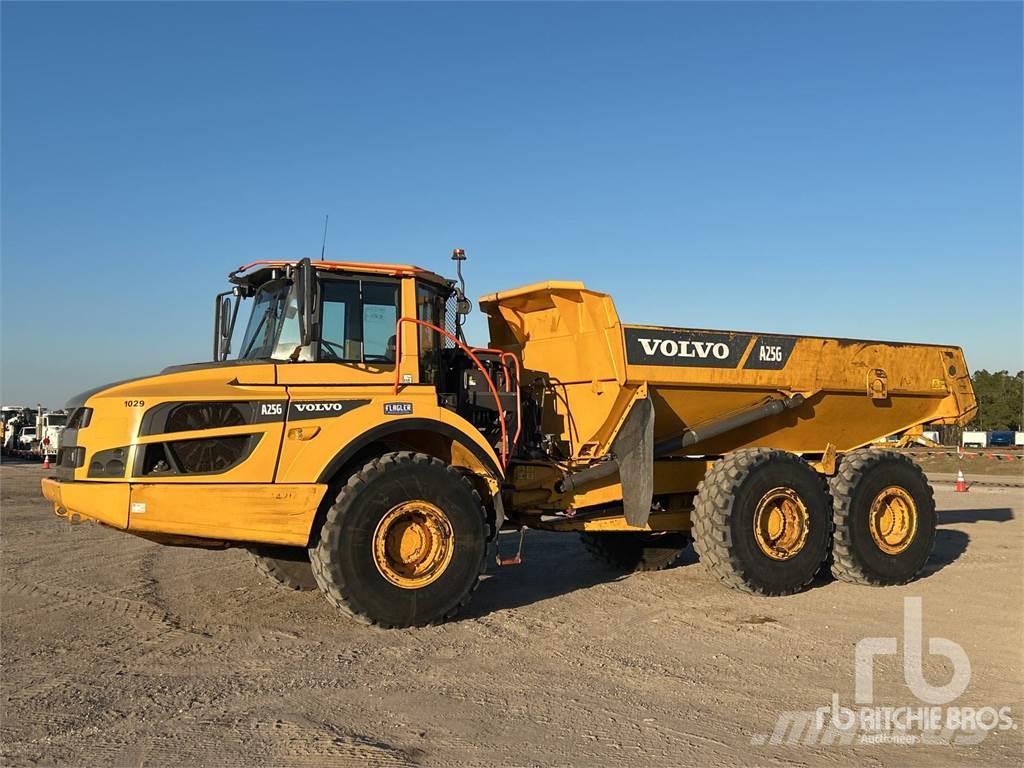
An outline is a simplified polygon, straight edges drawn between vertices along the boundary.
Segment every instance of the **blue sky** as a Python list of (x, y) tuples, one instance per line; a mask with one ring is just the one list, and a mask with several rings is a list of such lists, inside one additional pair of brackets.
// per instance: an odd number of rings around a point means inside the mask
[[(92, 385), (209, 357), (212, 299), (230, 269), (253, 258), (318, 255), (324, 213), (331, 214), (328, 257), (414, 263), (451, 274), (450, 248), (465, 247), (472, 296), (544, 279), (578, 279), (613, 294), (623, 321), (961, 344), (972, 368), (1023, 368), (1021, 4), (808, 4), (103, 4), (2, 4), (2, 399), (54, 405)], [(483, 342), (486, 328), (476, 311), (470, 333)]]

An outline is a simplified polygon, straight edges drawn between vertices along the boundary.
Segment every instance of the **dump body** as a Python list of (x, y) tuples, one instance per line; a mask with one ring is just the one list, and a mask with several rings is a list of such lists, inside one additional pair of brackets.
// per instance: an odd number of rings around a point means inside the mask
[(747, 332), (705, 330), (621, 324), (610, 296), (587, 289), (579, 282), (549, 282), (487, 296), (480, 303), (489, 320), (492, 344), (520, 355), (525, 371), (545, 377), (559, 393), (545, 410), (545, 431), (558, 435), (572, 461), (584, 461), (604, 456), (631, 403), (645, 388), (654, 404), (654, 443), (773, 398), (802, 394), (803, 405), (699, 443), (693, 453), (718, 456), (743, 447), (766, 446), (805, 455), (848, 451), (909, 428), (929, 423), (967, 423), (977, 409), (964, 356), (958, 347)]

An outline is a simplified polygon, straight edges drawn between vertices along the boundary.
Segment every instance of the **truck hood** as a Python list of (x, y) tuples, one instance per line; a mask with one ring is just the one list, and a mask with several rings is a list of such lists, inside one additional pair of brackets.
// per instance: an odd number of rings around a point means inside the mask
[[(275, 363), (267, 360), (229, 360), (216, 362), (211, 361), (183, 364), (166, 367), (157, 374), (135, 377), (103, 384), (75, 395), (68, 400), (64, 407), (70, 411), (75, 408), (84, 406), (88, 399), (107, 390), (124, 388), (128, 392), (131, 388), (126, 385), (144, 382), (148, 383), (157, 378), (172, 374), (195, 372), (211, 369), (228, 369), (257, 366), (267, 366), (272, 369)], [(238, 378), (229, 375), (224, 379)], [(259, 383), (274, 383), (272, 381)]]

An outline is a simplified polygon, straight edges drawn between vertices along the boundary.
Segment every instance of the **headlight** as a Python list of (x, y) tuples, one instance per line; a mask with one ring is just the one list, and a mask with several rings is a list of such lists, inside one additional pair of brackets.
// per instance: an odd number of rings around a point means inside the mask
[(93, 455), (89, 463), (88, 478), (103, 478), (124, 477), (128, 452), (128, 447), (120, 447), (97, 452)]

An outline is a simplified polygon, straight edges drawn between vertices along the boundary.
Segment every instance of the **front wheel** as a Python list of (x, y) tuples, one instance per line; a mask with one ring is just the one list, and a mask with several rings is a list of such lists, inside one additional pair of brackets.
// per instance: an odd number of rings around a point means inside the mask
[(701, 560), (720, 581), (735, 589), (761, 595), (785, 595), (797, 592), (812, 580), (827, 555), (831, 526), (828, 497), (823, 480), (798, 456), (779, 450), (755, 448), (735, 451), (716, 462), (699, 485), (692, 516), (694, 545)]
[(449, 619), (467, 604), (485, 568), (489, 548), (488, 525), (480, 497), (465, 477), (436, 458), (409, 452), (388, 453), (368, 463), (347, 482), (326, 514), (316, 545), (309, 550), (314, 576), (330, 603), (364, 623), (390, 627), (421, 626)]
[(262, 544), (249, 548), (250, 555), (258, 570), (270, 579), (288, 589), (300, 591), (314, 590), (318, 586), (312, 572), (308, 552), (305, 548)]

